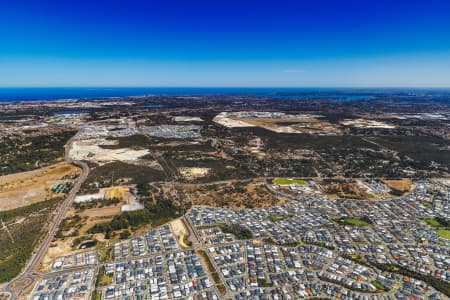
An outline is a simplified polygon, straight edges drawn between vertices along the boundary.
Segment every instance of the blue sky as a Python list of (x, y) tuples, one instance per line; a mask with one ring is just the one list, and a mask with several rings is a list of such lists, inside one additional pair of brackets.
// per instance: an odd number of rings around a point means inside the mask
[(0, 5), (0, 86), (221, 86), (354, 87), (393, 86), (450, 87), (450, 3), (444, 0), (410, 1), (359, 0), (259, 1), (169, 1), (135, 0), (121, 1), (111, 0), (84, 1), (41, 1), (1, 0)]

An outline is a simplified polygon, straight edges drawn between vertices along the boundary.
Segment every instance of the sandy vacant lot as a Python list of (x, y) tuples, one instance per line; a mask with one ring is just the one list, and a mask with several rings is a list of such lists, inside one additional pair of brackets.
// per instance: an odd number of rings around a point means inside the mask
[(287, 202), (288, 198), (279, 198), (269, 192), (266, 188), (264, 180), (251, 180), (253, 181), (237, 182), (231, 182), (207, 185), (184, 185), (180, 186), (183, 192), (192, 202), (193, 205), (202, 205), (214, 207), (223, 207), (237, 209), (247, 208), (266, 207), (277, 205), (281, 205)]
[(405, 179), (400, 179), (398, 180), (383, 180), (383, 184), (384, 183), (390, 188), (392, 188), (402, 192), (406, 192), (410, 191), (412, 187), (412, 183), (411, 180)]
[(66, 256), (85, 251), (84, 249), (80, 249), (74, 250), (71, 248), (69, 243), (64, 243), (64, 241), (56, 241), (58, 242), (53, 242), (48, 249), (46, 254), (41, 262), (40, 271), (45, 272), (49, 272), (51, 269), (51, 267), (55, 261), (56, 258), (62, 256)]
[(255, 125), (249, 123), (242, 120), (230, 118), (231, 117), (221, 116), (217, 116), (212, 120), (215, 122), (223, 126), (230, 128), (249, 127), (255, 127)]
[(123, 200), (126, 202), (134, 200), (134, 197), (130, 191), (130, 187), (121, 186), (117, 186), (115, 187), (111, 187), (106, 189), (105, 195), (105, 199), (109, 199), (116, 198)]
[(189, 180), (190, 180), (206, 176), (209, 173), (210, 169), (211, 168), (192, 167), (191, 168), (187, 167), (183, 167), (178, 169), (179, 173), (185, 178)]
[(90, 236), (100, 242), (105, 242), (104, 235), (102, 233), (90, 235), (86, 231), (96, 224), (107, 222), (110, 222), (115, 215), (119, 215), (121, 213), (120, 206), (125, 203), (122, 202), (118, 204), (110, 206), (88, 209), (78, 212), (72, 207), (69, 210), (65, 216), (66, 219), (78, 214), (81, 218), (81, 222), (73, 227), (80, 227), (78, 228), (80, 235), (73, 237), (55, 238), (45, 255), (41, 267), (41, 271), (48, 272), (57, 257), (70, 255), (85, 251), (85, 249), (72, 248), (74, 240), (82, 236)]
[[(91, 236), (86, 232), (96, 224), (110, 222), (114, 216), (121, 214), (121, 206), (125, 205), (128, 201), (133, 201), (134, 197), (131, 193), (129, 187), (118, 186), (118, 187), (105, 188), (103, 192), (105, 199), (112, 198), (119, 198), (120, 202), (114, 205), (100, 207), (96, 207), (79, 210), (76, 209), (72, 206), (66, 214), (64, 218), (70, 218), (76, 215), (80, 216), (82, 220), (73, 225), (71, 229), (78, 229), (79, 235), (73, 237), (65, 236), (67, 237), (57, 239), (53, 241), (53, 247), (50, 247), (44, 260), (44, 268), (48, 268), (53, 262), (56, 257), (63, 255), (68, 255), (76, 253), (82, 250), (72, 248), (72, 244), (75, 239), (86, 235)], [(93, 238), (103, 242), (104, 241), (104, 234), (101, 233), (92, 235)]]
[(55, 184), (65, 182), (61, 178), (66, 175), (79, 174), (80, 170), (75, 166), (63, 163), (62, 163), (28, 172), (13, 174), (0, 177), (0, 211), (8, 210), (28, 205), (45, 200), (48, 197), (54, 196), (51, 192), (51, 187)]
[(81, 235), (86, 234), (88, 229), (94, 225), (100, 223), (111, 221), (113, 217), (121, 213), (121, 207), (126, 204), (134, 201), (135, 199), (134, 195), (130, 191), (130, 187), (116, 186), (117, 187), (104, 188), (101, 193), (104, 194), (104, 199), (119, 198), (120, 202), (116, 204), (102, 207), (98, 207), (90, 208), (78, 211), (73, 207), (70, 208), (65, 217), (71, 217), (75, 215), (78, 215), (83, 218), (82, 226), (79, 230)]
[(170, 225), (173, 231), (177, 238), (180, 245), (184, 248), (188, 248), (191, 246), (186, 245), (185, 242), (184, 238), (186, 237), (187, 239), (189, 236), (189, 234), (186, 227), (181, 219), (177, 219), (170, 222)]

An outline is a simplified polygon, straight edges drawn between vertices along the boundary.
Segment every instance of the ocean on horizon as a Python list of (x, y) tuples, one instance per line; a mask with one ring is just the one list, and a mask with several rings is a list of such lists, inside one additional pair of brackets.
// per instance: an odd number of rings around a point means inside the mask
[(41, 87), (20, 88), (14, 87), (4, 87), (0, 89), (0, 102), (12, 102), (42, 100), (89, 99), (100, 99), (116, 97), (147, 96), (151, 95), (174, 96), (201, 95), (231, 95), (235, 94), (248, 95), (263, 96), (275, 99), (290, 99), (294, 98), (305, 99), (310, 99), (325, 98), (339, 100), (355, 101), (374, 98), (378, 95), (395, 91), (395, 89), (369, 89), (347, 88), (272, 88), (218, 87), (141, 87), (143, 88), (135, 87), (99, 88), (91, 87), (53, 87), (49, 88)]

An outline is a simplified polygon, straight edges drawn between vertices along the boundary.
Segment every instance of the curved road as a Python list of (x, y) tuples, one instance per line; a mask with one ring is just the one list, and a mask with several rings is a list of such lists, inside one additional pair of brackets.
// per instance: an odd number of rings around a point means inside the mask
[[(35, 273), (39, 264), (45, 256), (46, 252), (56, 233), (60, 224), (71, 205), (76, 195), (82, 184), (86, 179), (89, 173), (89, 167), (85, 162), (79, 161), (72, 161), (68, 155), (72, 143), (75, 137), (75, 136), (69, 140), (65, 147), (65, 159), (66, 163), (72, 163), (82, 168), (82, 172), (77, 181), (74, 185), (64, 201), (60, 206), (56, 215), (44, 239), (40, 244), (37, 250), (30, 259), (21, 273), (14, 279), (9, 282), (4, 291), (11, 294), (11, 299), (19, 299), (23, 290), (33, 284), (35, 280)], [(18, 290), (18, 286), (22, 287)]]

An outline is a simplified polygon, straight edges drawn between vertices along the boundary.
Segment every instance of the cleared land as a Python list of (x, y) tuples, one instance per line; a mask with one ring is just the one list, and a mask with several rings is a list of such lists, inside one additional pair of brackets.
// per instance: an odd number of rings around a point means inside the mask
[(362, 185), (360, 181), (351, 179), (326, 179), (321, 182), (322, 187), (323, 186), (324, 190), (328, 197), (333, 198), (340, 197), (338, 198), (361, 199), (370, 199), (374, 198), (374, 195), (370, 194), (366, 186)]
[(395, 126), (384, 122), (374, 120), (362, 119), (355, 119), (353, 120), (345, 120), (341, 122), (342, 125), (355, 127), (358, 128), (378, 128), (391, 129), (395, 128)]
[(128, 201), (132, 199), (133, 199), (131, 193), (130, 195), (130, 191), (129, 187), (125, 187), (120, 186), (116, 187), (108, 188), (105, 194), (105, 198), (108, 199), (116, 198), (123, 199)]
[(121, 213), (120, 206), (123, 202), (116, 205), (107, 206), (81, 210), (77, 210), (72, 207), (66, 215), (60, 227), (61, 230), (48, 249), (42, 263), (41, 270), (48, 271), (57, 257), (71, 255), (82, 251), (84, 250), (78, 248), (80, 241), (87, 240), (98, 240), (100, 243), (105, 241), (104, 234), (100, 233), (96, 234), (89, 234), (87, 231), (96, 224), (100, 224), (106, 222), (110, 222), (113, 218)]
[[(305, 117), (303, 118), (275, 119), (271, 118), (251, 118), (241, 119), (248, 123), (269, 130), (279, 133), (319, 133), (336, 134), (340, 131), (333, 125), (325, 121), (312, 117)], [(240, 120), (238, 117), (236, 120)]]
[(118, 148), (119, 149), (107, 149), (101, 145), (109, 146), (107, 145), (116, 145), (118, 142), (102, 139), (93, 139), (89, 140), (78, 141), (74, 142), (71, 150), (70, 151), (70, 156), (75, 160), (85, 160), (94, 162), (103, 163), (113, 161), (135, 161), (149, 153), (150, 152), (146, 149)]
[(177, 219), (170, 222), (170, 225), (174, 233), (177, 237), (178, 241), (182, 247), (186, 249), (190, 247), (188, 239), (189, 235), (188, 231), (186, 227), (181, 219)]
[(21, 173), (8, 175), (0, 177), (0, 211), (4, 211), (9, 210), (39, 202), (52, 197), (55, 196), (51, 191), (52, 186), (58, 183), (71, 181), (61, 179), (65, 176), (70, 175), (80, 174), (80, 169), (72, 165), (63, 163), (64, 164), (58, 164), (32, 171)]
[(383, 180), (383, 184), (384, 182), (389, 188), (393, 189), (402, 193), (410, 191), (412, 187), (412, 183), (411, 180), (407, 179), (401, 179), (397, 180)]
[(253, 112), (249, 113), (231, 112), (222, 112), (214, 118), (215, 122), (221, 125), (229, 128), (248, 127), (259, 127), (278, 133), (305, 133), (312, 134), (317, 133), (334, 135), (340, 133), (340, 130), (334, 125), (326, 121), (319, 118), (321, 116), (311, 115), (290, 115), (279, 113), (274, 114), (265, 112)]
[(203, 168), (193, 167), (191, 168), (186, 167), (182, 168), (179, 168), (178, 171), (182, 177), (183, 175), (183, 177), (188, 180), (192, 180), (198, 178), (206, 176), (209, 173), (210, 169), (208, 168)]
[(121, 207), (130, 201), (134, 200), (134, 196), (130, 192), (128, 187), (112, 187), (104, 189), (104, 199), (100, 199), (95, 201), (76, 203), (70, 208), (60, 226), (60, 230), (47, 252), (40, 269), (48, 271), (55, 259), (59, 256), (68, 255), (83, 251), (83, 249), (79, 249), (79, 245), (82, 241), (89, 240), (95, 240), (102, 244), (105, 240), (104, 233), (91, 234), (87, 231), (95, 225), (107, 222), (111, 222), (113, 218), (121, 214)]
[(182, 190), (188, 197), (192, 201), (192, 205), (203, 205), (215, 207), (242, 208), (269, 207), (275, 205), (280, 205), (287, 202), (288, 198), (278, 198), (272, 194), (266, 189), (264, 180), (252, 180), (244, 182), (229, 182), (217, 184), (199, 185), (185, 185), (181, 187)]

